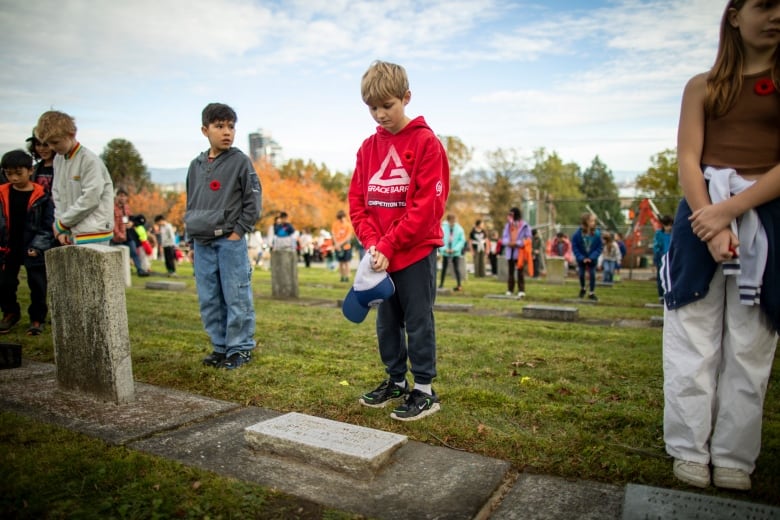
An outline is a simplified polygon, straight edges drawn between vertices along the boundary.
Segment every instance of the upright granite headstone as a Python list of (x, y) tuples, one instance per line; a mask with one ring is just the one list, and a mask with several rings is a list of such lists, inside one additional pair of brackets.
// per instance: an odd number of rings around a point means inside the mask
[(51, 301), (52, 332), (54, 348), (57, 382), (60, 389), (90, 394), (99, 399), (119, 404), (131, 402), (135, 397), (126, 307), (122, 252), (112, 247), (101, 245), (56, 247), (46, 252), (47, 278)]
[(271, 265), (272, 297), (281, 299), (290, 298), (298, 298), (299, 293), (298, 282), (298, 277), (297, 254), (295, 250), (285, 249), (274, 249), (271, 254)]
[(562, 257), (548, 257), (546, 263), (547, 277), (546, 279), (548, 283), (555, 284), (563, 284), (566, 276), (566, 260)]
[(129, 247), (124, 246), (120, 245), (113, 246), (122, 253), (123, 260), (122, 261), (122, 270), (126, 287), (132, 287), (131, 265), (131, 261)]

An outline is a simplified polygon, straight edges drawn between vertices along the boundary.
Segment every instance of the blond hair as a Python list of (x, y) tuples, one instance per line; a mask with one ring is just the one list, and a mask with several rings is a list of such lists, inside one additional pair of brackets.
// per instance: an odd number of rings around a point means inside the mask
[(61, 138), (75, 135), (77, 131), (75, 120), (73, 117), (65, 113), (57, 111), (48, 111), (41, 115), (35, 128), (35, 136), (42, 142), (46, 142), (52, 138)]
[[(738, 28), (732, 26), (729, 20), (731, 9), (739, 11), (743, 8), (747, 0), (729, 0), (721, 20), (719, 44), (715, 63), (707, 75), (706, 84), (705, 111), (712, 117), (720, 117), (726, 114), (735, 104), (743, 85), (743, 78), (742, 73), (744, 61), (744, 51), (741, 37)], [(780, 46), (775, 52), (771, 75), (776, 88), (780, 91)]]
[(372, 63), (364, 74), (361, 81), (361, 94), (365, 103), (369, 105), (377, 105), (393, 97), (402, 99), (409, 90), (409, 84), (407, 75), (405, 69), (399, 65), (387, 62), (377, 60)]

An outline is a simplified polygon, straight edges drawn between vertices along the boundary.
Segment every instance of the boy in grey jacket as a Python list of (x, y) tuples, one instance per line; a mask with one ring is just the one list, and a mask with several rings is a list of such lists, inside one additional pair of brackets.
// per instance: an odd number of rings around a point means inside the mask
[(255, 320), (251, 283), (251, 271), (247, 251), (246, 234), (252, 231), (261, 211), (261, 186), (257, 175), (248, 157), (232, 145), (235, 135), (236, 112), (228, 106), (220, 103), (211, 103), (204, 108), (202, 115), (202, 133), (207, 137), (210, 147), (193, 160), (189, 168), (186, 181), (187, 201), (184, 220), (187, 234), (193, 242), (194, 268), (202, 321), (212, 344), (212, 353), (202, 360), (205, 365), (217, 368), (234, 369), (250, 361), (255, 344), (254, 338)]

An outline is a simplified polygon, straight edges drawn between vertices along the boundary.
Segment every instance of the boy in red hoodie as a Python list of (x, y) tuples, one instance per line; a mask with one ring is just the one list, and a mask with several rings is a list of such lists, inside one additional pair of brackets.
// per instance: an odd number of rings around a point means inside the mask
[[(436, 292), (436, 269), (437, 249), (443, 245), (441, 222), (449, 191), (449, 168), (446, 152), (440, 141), (421, 116), (411, 119), (404, 114), (411, 97), (406, 71), (399, 65), (376, 60), (366, 71), (361, 82), (362, 97), (378, 126), (376, 132), (363, 142), (357, 154), (357, 160), (349, 191), (350, 218), (357, 236), (372, 258), (372, 268), (376, 271), (387, 271), (395, 286), (395, 294), (378, 307), (376, 326), (380, 355), (388, 377), (376, 389), (361, 396), (359, 402), (368, 407), (382, 407), (397, 399), (404, 398), (391, 414), (392, 419), (407, 421), (420, 419), (439, 410), (439, 398), (430, 386), (436, 374), (436, 344), (433, 309)], [(406, 379), (407, 370), (413, 374), (414, 388), (411, 392)]]

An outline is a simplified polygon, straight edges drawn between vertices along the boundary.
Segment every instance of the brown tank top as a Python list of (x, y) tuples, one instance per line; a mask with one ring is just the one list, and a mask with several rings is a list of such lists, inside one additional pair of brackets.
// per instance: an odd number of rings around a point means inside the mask
[(761, 73), (743, 76), (743, 87), (735, 104), (727, 114), (718, 118), (707, 115), (705, 124), (704, 141), (701, 161), (703, 165), (736, 169), (740, 174), (764, 174), (780, 162), (780, 93), (772, 85), (769, 70)]

